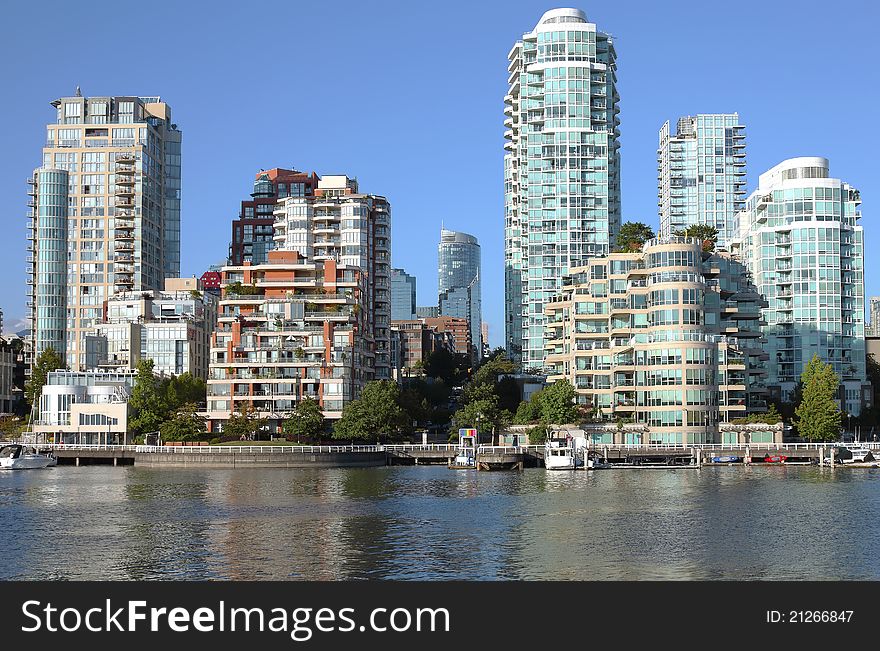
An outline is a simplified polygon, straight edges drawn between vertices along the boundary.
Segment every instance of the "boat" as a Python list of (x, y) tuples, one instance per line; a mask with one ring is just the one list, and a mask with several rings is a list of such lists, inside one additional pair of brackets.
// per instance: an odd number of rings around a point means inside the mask
[(7, 469), (34, 469), (50, 467), (57, 465), (57, 458), (51, 453), (43, 454), (39, 453), (35, 448), (27, 447), (18, 444), (4, 445), (0, 450), (0, 468)]
[(870, 449), (857, 444), (849, 446), (841, 446), (837, 448), (837, 462), (845, 464), (870, 462), (875, 460), (875, 457)]
[(764, 463), (785, 463), (788, 457), (784, 455), (776, 455), (766, 454), (763, 459)]
[(734, 455), (720, 455), (718, 456), (711, 457), (711, 463), (737, 463), (742, 461), (741, 457)]
[(573, 445), (564, 440), (549, 440), (545, 443), (544, 460), (546, 470), (572, 470), (576, 468), (576, 462)]

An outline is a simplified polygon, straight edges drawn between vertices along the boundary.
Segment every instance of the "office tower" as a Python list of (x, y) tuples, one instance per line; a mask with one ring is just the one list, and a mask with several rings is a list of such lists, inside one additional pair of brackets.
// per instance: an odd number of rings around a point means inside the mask
[(222, 270), (222, 290), (217, 327), (212, 337), (208, 392), (208, 413), (213, 430), (241, 408), (249, 407), (276, 428), (304, 396), (317, 399), (327, 419), (339, 419), (345, 404), (358, 397), (365, 383), (375, 379), (390, 379), (390, 259), (391, 241), (390, 204), (382, 196), (358, 193), (357, 182), (344, 176), (323, 176), (312, 196), (287, 196), (276, 205), (274, 228), (275, 247), (264, 264), (229, 265)]
[(561, 287), (561, 279), (573, 267), (585, 264), (592, 257), (607, 255), (619, 229), (621, 216), (619, 136), (619, 98), (616, 86), (616, 53), (612, 36), (602, 32), (578, 9), (554, 9), (544, 14), (531, 32), (525, 33), (508, 54), (509, 90), (504, 99), (506, 153), (504, 159), (505, 201), (505, 340), (509, 355), (528, 369), (542, 369), (544, 350), (544, 305)]
[(417, 306), (416, 311), (416, 318), (431, 318), (440, 316), (438, 306)]
[(63, 355), (71, 370), (81, 369), (85, 361), (84, 337), (101, 320), (103, 303), (117, 291), (160, 290), (165, 278), (180, 276), (180, 161), (181, 133), (171, 121), (171, 108), (157, 97), (82, 97), (77, 88), (76, 96), (60, 98), (51, 103), (57, 110), (56, 122), (48, 125), (42, 163), (29, 180), (31, 213), (28, 228), (30, 310), (35, 358), (50, 345)]
[(815, 353), (841, 377), (840, 400), (842, 411), (856, 416), (870, 396), (870, 386), (866, 380), (864, 305), (863, 230), (859, 223), (860, 192), (841, 180), (829, 176), (829, 160), (819, 157), (801, 157), (785, 160), (760, 176), (758, 187), (747, 199), (745, 209), (739, 216), (743, 259), (750, 269), (756, 284), (769, 303), (764, 312), (766, 348), (770, 356), (769, 383), (776, 401), (791, 401), (803, 370)]
[(439, 315), (467, 319), (470, 332), (469, 336), (470, 350), (457, 352), (468, 352), (473, 360), (478, 360), (482, 349), (481, 322), (481, 249), (476, 237), (469, 234), (442, 229), (438, 252), (438, 288), (439, 292), (438, 309)]
[(626, 418), (648, 427), (647, 439), (636, 431), (618, 431), (626, 440), (613, 440), (613, 432), (606, 432), (593, 440), (597, 443), (666, 443), (673, 444), (735, 442), (736, 432), (720, 432), (719, 424), (753, 411), (766, 411), (765, 365), (759, 325), (763, 300), (749, 280), (746, 268), (728, 252), (704, 253), (699, 239), (672, 236), (649, 241), (640, 252), (615, 253), (572, 270), (564, 280), (564, 290), (547, 305), (548, 324), (547, 363), (550, 368), (549, 381), (568, 379), (576, 388), (579, 403), (595, 418), (612, 423)]
[(229, 265), (239, 266), (248, 261), (255, 265), (266, 263), (268, 251), (272, 249), (274, 244), (274, 209), (278, 201), (289, 196), (297, 196), (308, 197), (312, 196), (319, 180), (314, 171), (310, 174), (292, 170), (276, 168), (269, 170), (261, 170), (256, 175), (250, 200), (242, 201), (239, 216), (232, 223), (232, 239), (229, 251)]
[(718, 232), (717, 246), (723, 248), (738, 236), (737, 215), (744, 207), (746, 176), (746, 161), (744, 125), (740, 124), (738, 113), (728, 114), (702, 114), (679, 118), (675, 135), (671, 135), (669, 122), (665, 122), (659, 133), (658, 164), (658, 200), (660, 223), (659, 236), (670, 236), (691, 226), (700, 224), (715, 227)]
[(402, 269), (393, 269), (391, 271), (391, 320), (411, 320), (416, 318), (416, 277), (407, 273)]
[(107, 301), (105, 322), (95, 326), (92, 333), (86, 335), (86, 370), (106, 370), (135, 369), (141, 359), (153, 359), (155, 374), (178, 375), (187, 372), (206, 381), (208, 372), (208, 352), (210, 336), (216, 322), (216, 296), (199, 291), (197, 278), (180, 279), (166, 279), (164, 291), (132, 292), (117, 293)]

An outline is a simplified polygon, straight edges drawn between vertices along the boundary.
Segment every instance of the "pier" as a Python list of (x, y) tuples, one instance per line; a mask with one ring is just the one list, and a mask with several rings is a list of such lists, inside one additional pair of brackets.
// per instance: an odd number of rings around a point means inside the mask
[[(458, 446), (454, 444), (424, 444), (285, 446), (278, 445), (216, 446), (78, 445), (72, 444), (35, 444), (38, 451), (55, 453), (60, 465), (130, 465), (154, 467), (294, 468), (317, 467), (372, 467), (390, 465), (415, 465), (446, 464), (455, 456)], [(766, 456), (785, 457), (785, 463), (832, 464), (832, 453), (839, 443), (755, 443), (751, 444), (694, 444), (690, 445), (638, 444), (592, 444), (586, 448), (590, 456), (606, 462), (612, 467), (675, 467), (711, 465), (713, 457), (737, 456), (742, 464), (763, 464)], [(512, 446), (479, 445), (476, 449), (477, 470), (520, 470), (526, 467), (543, 466), (544, 445)], [(860, 445), (871, 450), (876, 458), (880, 458), (880, 443), (865, 443)]]

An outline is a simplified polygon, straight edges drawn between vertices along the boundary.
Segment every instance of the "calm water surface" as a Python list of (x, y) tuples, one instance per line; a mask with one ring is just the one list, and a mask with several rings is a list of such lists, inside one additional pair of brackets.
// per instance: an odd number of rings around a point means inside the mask
[(581, 579), (880, 579), (880, 471), (873, 469), (824, 469), (809, 467), (724, 467), (695, 470), (556, 472), (534, 469), (518, 472), (451, 471), (444, 467), (398, 467), (367, 469), (278, 469), (192, 470), (94, 466), (0, 472), (0, 579), (318, 579)]

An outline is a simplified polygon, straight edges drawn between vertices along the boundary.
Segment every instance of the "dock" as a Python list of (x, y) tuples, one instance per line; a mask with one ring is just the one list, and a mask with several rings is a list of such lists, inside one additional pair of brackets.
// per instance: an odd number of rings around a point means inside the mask
[[(332, 445), (311, 446), (261, 445), (233, 446), (202, 445), (186, 446), (33, 444), (39, 451), (55, 453), (60, 465), (129, 465), (153, 467), (249, 468), (370, 467), (393, 465), (446, 465), (455, 457), (458, 446), (454, 444)], [(708, 466), (713, 457), (734, 456), (741, 460), (735, 463), (761, 465), (767, 456), (783, 456), (789, 464), (830, 464), (833, 448), (841, 444), (805, 443), (755, 444), (630, 445), (592, 444), (587, 449), (591, 457), (606, 462), (610, 468), (679, 468)], [(521, 470), (527, 467), (543, 467), (544, 445), (514, 446), (497, 446), (481, 445), (476, 448), (476, 470)], [(842, 464), (838, 461), (836, 466), (855, 467), (878, 467), (878, 462)], [(870, 449), (880, 458), (880, 443), (860, 444)]]

